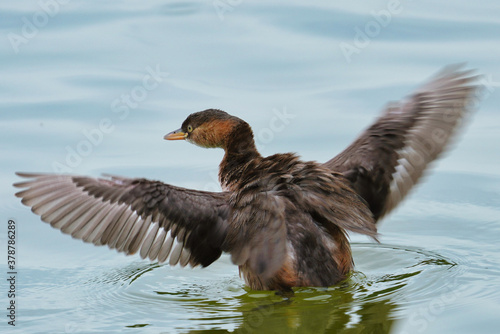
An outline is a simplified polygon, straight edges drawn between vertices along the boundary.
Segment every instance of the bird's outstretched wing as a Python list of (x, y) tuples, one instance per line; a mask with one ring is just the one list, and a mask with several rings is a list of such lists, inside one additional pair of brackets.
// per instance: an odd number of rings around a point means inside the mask
[(188, 264), (207, 266), (220, 257), (222, 251), (221, 246), (227, 234), (229, 209), (227, 202), (228, 194), (198, 191), (176, 187), (156, 181), (115, 177), (104, 179), (65, 175), (16, 173), (20, 176), (30, 180), (14, 184), (20, 188), (27, 188), (15, 194), (28, 206), (46, 222), (52, 226), (75, 238), (98, 245), (105, 245), (127, 254), (140, 253), (141, 257), (163, 262), (168, 259), (171, 265), (180, 264), (184, 266)]
[(342, 173), (350, 180), (353, 187), (367, 202), (376, 219), (381, 218), (395, 207), (418, 181), (430, 163), (437, 158), (449, 145), (458, 127), (473, 109), (474, 95), (478, 88), (476, 82), (478, 77), (473, 75), (468, 71), (461, 70), (462, 65), (454, 65), (444, 69), (406, 100), (388, 106), (381, 116), (348, 147), (338, 155), (324, 164), (329, 169)]

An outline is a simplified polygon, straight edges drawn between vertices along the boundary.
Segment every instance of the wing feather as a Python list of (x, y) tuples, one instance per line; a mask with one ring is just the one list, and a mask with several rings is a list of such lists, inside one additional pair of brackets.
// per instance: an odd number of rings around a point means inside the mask
[(471, 100), (478, 89), (477, 78), (472, 71), (463, 71), (459, 64), (444, 69), (405, 101), (390, 104), (379, 118), (348, 147), (341, 153), (323, 165), (330, 169), (342, 173), (350, 180), (353, 187), (367, 202), (376, 219), (381, 218), (399, 204), (425, 173), (431, 163), (438, 158), (450, 146), (457, 131), (462, 123), (473, 110)]
[(142, 179), (132, 179), (114, 176), (106, 178), (95, 178), (78, 176), (24, 173), (17, 174), (29, 180), (16, 183), (15, 186), (23, 189), (16, 194), (25, 205), (32, 207), (32, 211), (53, 227), (78, 239), (98, 245), (106, 245), (111, 248), (127, 254), (139, 253), (141, 257), (162, 262), (169, 260), (171, 264), (179, 263), (183, 266), (189, 264), (207, 266), (220, 256), (228, 225), (227, 218), (229, 212), (226, 193), (215, 193), (198, 191), (176, 187), (159, 182)]

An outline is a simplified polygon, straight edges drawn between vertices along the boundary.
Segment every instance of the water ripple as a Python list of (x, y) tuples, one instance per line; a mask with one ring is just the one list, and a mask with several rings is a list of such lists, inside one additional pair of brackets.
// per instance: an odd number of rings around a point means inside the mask
[[(309, 326), (311, 313), (323, 304), (328, 322), (342, 313), (347, 318), (337, 326), (358, 326), (363, 316), (375, 310), (375, 306), (382, 307), (384, 317), (388, 318), (396, 312), (416, 303), (427, 303), (438, 297), (453, 297), (455, 293), (473, 293), (456, 290), (459, 284), (455, 282), (463, 276), (466, 266), (461, 260), (419, 248), (385, 244), (373, 244), (353, 243), (353, 253), (357, 263), (357, 271), (346, 281), (328, 288), (297, 288), (291, 300), (286, 300), (272, 292), (248, 290), (236, 275), (223, 275), (207, 278), (203, 270), (178, 269), (156, 264), (134, 263), (124, 267), (94, 269), (90, 278), (85, 281), (87, 308), (94, 309), (89, 313), (96, 314), (103, 309), (107, 309), (107, 317), (123, 319), (123, 305), (133, 306), (140, 317), (124, 326), (129, 328), (148, 327), (169, 323), (172, 318), (178, 323), (184, 320), (201, 325), (213, 326), (220, 325), (242, 327), (255, 325), (252, 319), (290, 312), (298, 327)], [(223, 270), (232, 267), (228, 262), (217, 268)], [(168, 314), (164, 320), (159, 314)], [(282, 307), (285, 301), (287, 311)]]

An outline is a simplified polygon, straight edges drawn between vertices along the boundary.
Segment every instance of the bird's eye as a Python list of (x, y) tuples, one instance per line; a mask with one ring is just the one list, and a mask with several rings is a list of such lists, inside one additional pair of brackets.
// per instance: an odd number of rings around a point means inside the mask
[(189, 124), (187, 128), (188, 132), (192, 132), (193, 131), (193, 127), (190, 125)]

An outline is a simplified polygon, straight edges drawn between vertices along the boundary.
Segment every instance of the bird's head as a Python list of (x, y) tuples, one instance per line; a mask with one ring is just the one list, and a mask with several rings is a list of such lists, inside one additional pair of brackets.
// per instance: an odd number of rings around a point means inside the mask
[(250, 130), (249, 136), (253, 142), (253, 135), (247, 123), (242, 120), (223, 111), (215, 109), (208, 109), (208, 110), (197, 112), (190, 115), (187, 118), (182, 124), (181, 128), (165, 135), (163, 139), (170, 140), (186, 140), (201, 147), (210, 148), (214, 148), (218, 147), (227, 149), (231, 141), (238, 137), (246, 130)]

